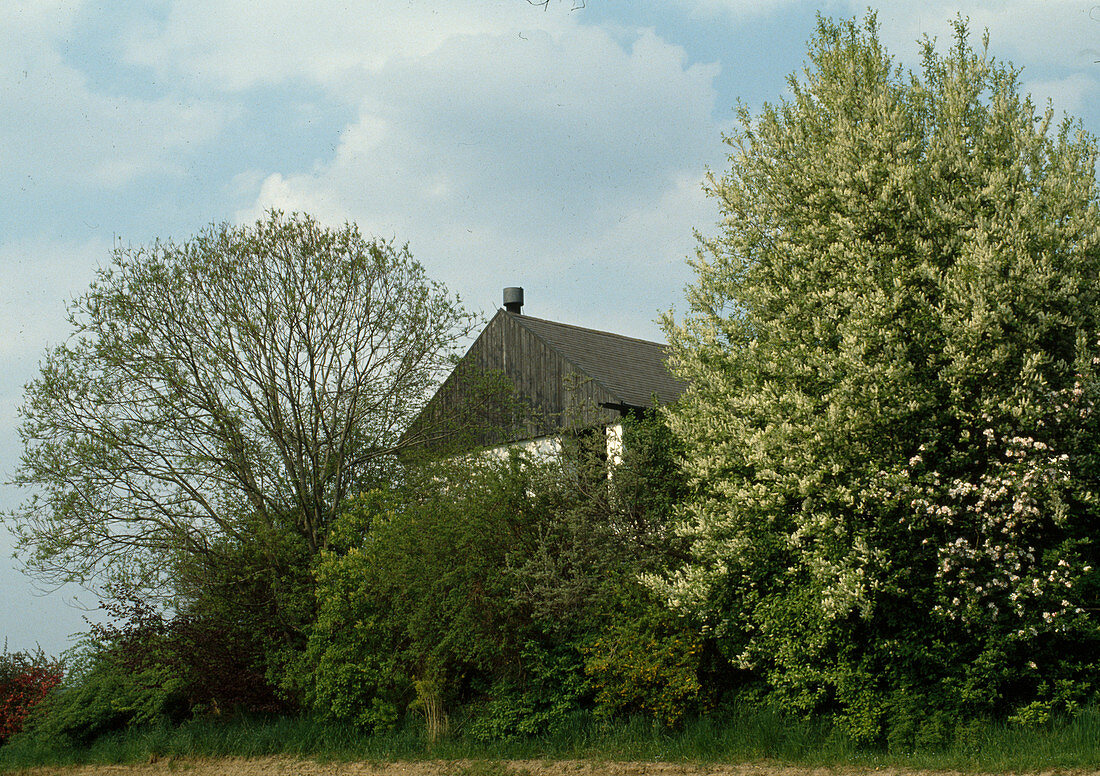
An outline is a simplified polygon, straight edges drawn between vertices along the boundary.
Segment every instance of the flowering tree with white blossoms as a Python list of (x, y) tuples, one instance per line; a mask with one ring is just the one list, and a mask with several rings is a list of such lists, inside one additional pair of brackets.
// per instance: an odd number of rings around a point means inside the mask
[(863, 23), (820, 20), (804, 75), (790, 78), (791, 95), (753, 115), (744, 107), (730, 143), (730, 170), (707, 183), (723, 214), (717, 235), (702, 239), (684, 317), (666, 316), (673, 369), (692, 386), (668, 415), (672, 429), (688, 445), (687, 466), (697, 496), (680, 513), (680, 530), (692, 543), (692, 560), (674, 576), (655, 581), (678, 607), (696, 613), (749, 685), (797, 711), (832, 711), (856, 738), (931, 736), (947, 715), (1005, 713), (1020, 721), (1037, 720), (1096, 691), (1098, 504), (1100, 477), (1097, 365), (1100, 359), (1100, 235), (1094, 141), (1069, 119), (1057, 125), (1018, 91), (1017, 71), (972, 48), (964, 22), (957, 22), (954, 46), (944, 55), (926, 40), (921, 73), (904, 73), (882, 49), (873, 14)]

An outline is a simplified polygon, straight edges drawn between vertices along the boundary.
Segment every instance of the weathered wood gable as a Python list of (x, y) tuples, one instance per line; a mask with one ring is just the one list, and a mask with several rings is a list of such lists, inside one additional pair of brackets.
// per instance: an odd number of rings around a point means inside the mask
[(626, 411), (651, 405), (654, 395), (662, 402), (674, 401), (683, 385), (671, 377), (664, 364), (664, 345), (499, 310), (405, 435), (411, 446), (429, 448), (445, 442), (454, 432), (461, 432), (463, 447), (489, 446), (559, 434), (566, 430), (611, 424)]

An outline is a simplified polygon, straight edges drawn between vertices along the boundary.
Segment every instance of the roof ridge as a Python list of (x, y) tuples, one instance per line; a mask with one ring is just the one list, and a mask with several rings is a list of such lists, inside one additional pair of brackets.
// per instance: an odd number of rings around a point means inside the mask
[[(614, 390), (602, 380), (591, 373), (568, 354), (531, 329), (527, 327), (544, 345), (554, 352), (575, 370), (600, 387), (610, 395), (615, 397), (620, 403), (624, 401), (619, 391)], [(608, 332), (556, 322), (501, 310), (507, 314), (517, 319), (520, 324), (525, 323), (522, 319), (527, 318), (537, 321), (600, 334), (609, 334), (613, 336), (622, 336)], [(635, 338), (623, 337), (625, 339), (633, 339)], [(635, 340), (642, 342), (647, 342), (643, 340)]]
[(540, 318), (519, 313), (512, 313), (501, 308), (500, 311), (519, 319), (522, 324), (523, 319), (527, 319), (572, 329), (598, 334), (615, 337), (636, 342), (657, 346), (663, 348), (667, 348), (668, 344), (629, 336), (608, 331)]

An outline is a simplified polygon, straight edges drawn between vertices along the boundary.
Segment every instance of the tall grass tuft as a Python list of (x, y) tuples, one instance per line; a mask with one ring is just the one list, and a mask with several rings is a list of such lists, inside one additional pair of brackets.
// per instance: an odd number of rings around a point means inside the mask
[(886, 766), (923, 769), (994, 772), (1100, 768), (1100, 708), (1089, 707), (1070, 719), (1055, 721), (1038, 728), (1024, 728), (997, 722), (961, 724), (951, 744), (908, 752), (891, 752), (885, 748), (859, 747), (836, 732), (826, 719), (804, 720), (772, 711), (749, 708), (732, 710), (723, 716), (696, 719), (673, 731), (641, 718), (610, 721), (587, 714), (576, 714), (551, 735), (481, 742), (463, 735), (459, 724), (450, 735), (432, 742), (419, 719), (394, 730), (367, 736), (353, 727), (325, 722), (313, 717), (240, 717), (229, 720), (195, 720), (176, 727), (165, 726), (115, 732), (101, 737), (87, 747), (75, 749), (22, 734), (0, 747), (0, 773), (29, 767), (141, 762), (166, 758), (291, 756), (334, 761), (379, 761), (433, 759), (496, 762), (515, 759), (593, 759), (613, 761), (667, 761), (702, 764), (721, 762), (769, 762), (809, 766)]

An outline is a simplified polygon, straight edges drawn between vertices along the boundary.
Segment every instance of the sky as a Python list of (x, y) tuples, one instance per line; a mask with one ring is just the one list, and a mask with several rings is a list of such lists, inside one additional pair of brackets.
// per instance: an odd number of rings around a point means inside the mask
[[(902, 66), (917, 68), (922, 35), (949, 44), (951, 19), (968, 17), (976, 39), (988, 29), (992, 55), (1022, 68), (1021, 82), (1039, 103), (1080, 118), (1088, 131), (1100, 134), (1100, 1), (1036, 0), (858, 0), (585, 0), (551, 0), (544, 8), (522, 0), (310, 0), (112, 0), (18, 0), (0, 4), (0, 334), (0, 510), (10, 513), (28, 496), (8, 483), (19, 461), (18, 407), (47, 347), (66, 340), (66, 304), (88, 286), (115, 246), (138, 246), (160, 239), (185, 240), (213, 222), (250, 223), (269, 208), (306, 212), (331, 225), (354, 221), (363, 232), (407, 244), (429, 274), (487, 317), (499, 306), (503, 286), (524, 286), (527, 314), (649, 339), (662, 340), (659, 313), (682, 308), (697, 236), (713, 233), (718, 212), (701, 187), (707, 170), (723, 171), (728, 150), (723, 141), (739, 102), (754, 112), (787, 94), (787, 76), (801, 71), (818, 12), (839, 19), (877, 10), (883, 42)], [(11, 651), (40, 648), (55, 655), (73, 646), (99, 601), (79, 587), (45, 592), (21, 572), (10, 535), (0, 527), (0, 637)]]

